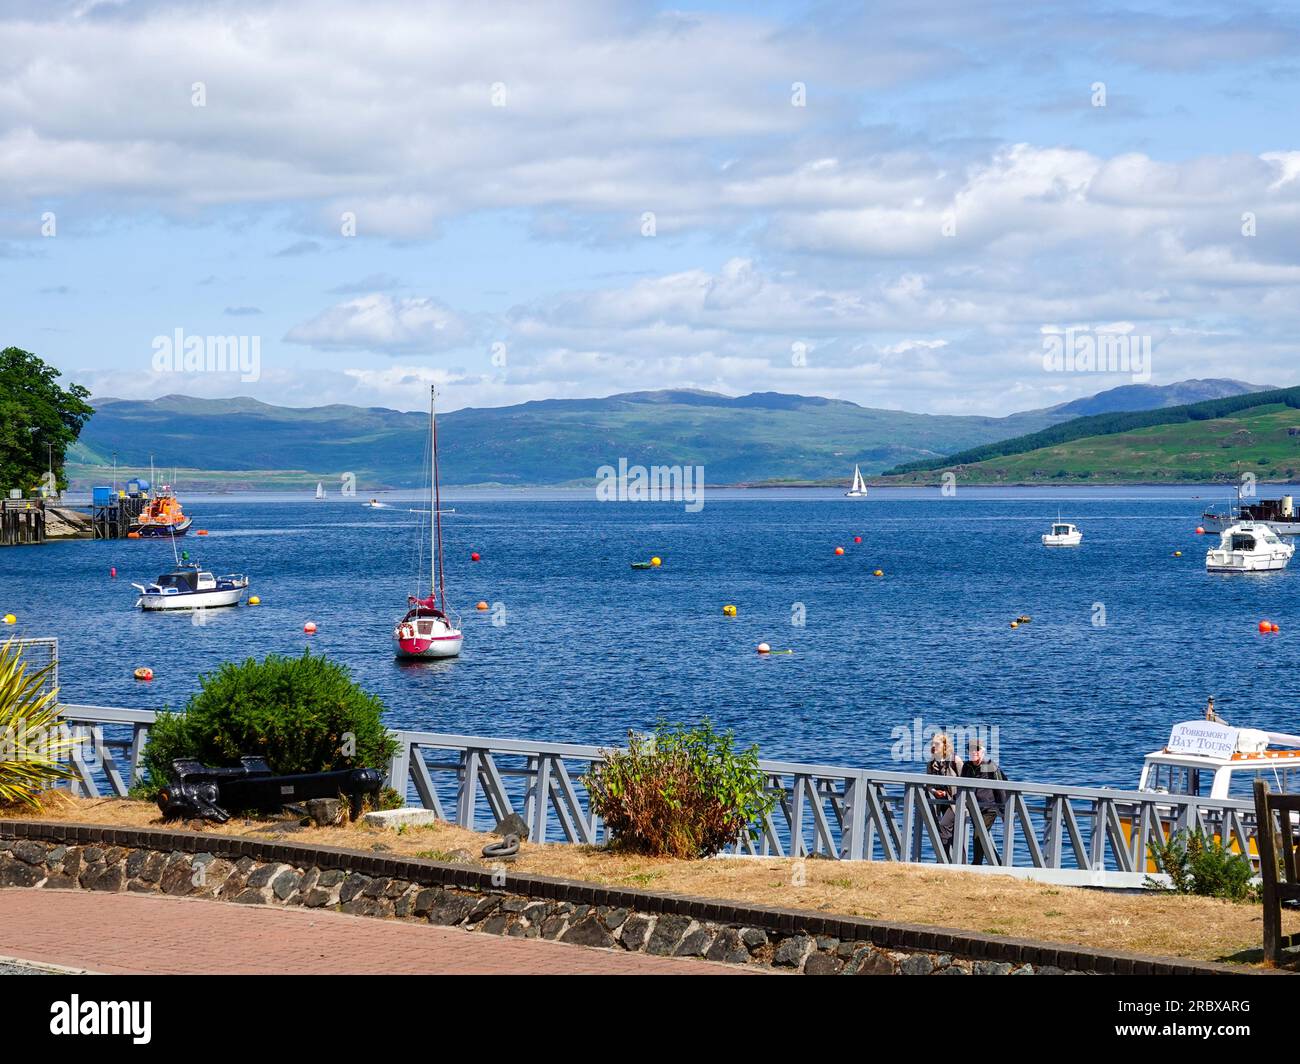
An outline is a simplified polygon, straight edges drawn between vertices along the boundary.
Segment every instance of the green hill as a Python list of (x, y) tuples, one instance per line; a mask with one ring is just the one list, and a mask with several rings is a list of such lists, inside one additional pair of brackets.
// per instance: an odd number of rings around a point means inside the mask
[[(1189, 419), (1101, 435), (1092, 435), (970, 463), (952, 460), (943, 469), (954, 473), (959, 484), (1108, 483), (1200, 483), (1237, 480), (1248, 471), (1261, 481), (1295, 481), (1300, 475), (1300, 396), (1296, 396), (1296, 405), (1274, 401), (1222, 417)], [(880, 478), (884, 482), (904, 484), (933, 484), (941, 481), (941, 470), (929, 469)]]
[[(599, 467), (625, 458), (633, 465), (703, 465), (709, 484), (847, 482), (856, 463), (869, 475), (906, 463), (946, 461), (942, 456), (1060, 426), (1081, 411), (1149, 409), (1196, 396), (1237, 396), (1258, 386), (1227, 379), (1124, 387), (1058, 406), (1000, 417), (940, 416), (865, 407), (846, 401), (768, 392), (735, 397), (690, 390), (639, 392), (592, 399), (546, 400), (499, 408), (467, 408), (438, 416), (443, 478), (447, 484), (556, 485), (593, 481)], [(331, 486), (345, 473), (354, 473), (359, 489), (418, 486), (423, 476), (427, 414), (340, 405), (311, 408), (278, 407), (248, 398), (210, 400), (174, 395), (150, 401), (95, 399), (96, 411), (70, 455), (69, 476), (77, 489), (108, 482), (115, 453), (120, 481), (147, 469), (151, 453), (161, 469), (179, 469), (179, 483), (189, 488), (300, 490), (320, 480)]]
[[(862, 407), (846, 401), (771, 393), (735, 397), (681, 390), (622, 394), (599, 399), (537, 401), (503, 408), (468, 408), (438, 416), (441, 470), (447, 484), (553, 485), (593, 480), (599, 467), (625, 457), (633, 464), (701, 464), (710, 483), (849, 479), (855, 462), (871, 473), (920, 457), (932, 457), (1049, 425), (1063, 416), (1046, 409), (998, 418), (929, 415)], [(162, 467), (182, 469), (181, 482), (194, 487), (299, 487), (353, 472), (361, 487), (418, 485), (423, 471), (427, 414), (341, 405), (305, 409), (277, 407), (246, 398), (211, 400), (169, 395), (154, 401), (100, 400), (71, 458), (70, 474), (79, 488), (102, 481), (116, 451), (119, 468), (147, 469), (151, 453)]]

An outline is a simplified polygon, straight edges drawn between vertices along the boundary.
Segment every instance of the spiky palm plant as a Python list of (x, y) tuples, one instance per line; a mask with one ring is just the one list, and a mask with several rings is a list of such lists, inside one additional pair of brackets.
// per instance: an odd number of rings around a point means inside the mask
[(72, 774), (63, 763), (78, 743), (63, 727), (55, 689), (42, 693), (41, 688), (54, 666), (47, 666), (29, 674), (23, 661), (19, 643), (11, 639), (0, 646), (0, 805), (20, 804), (39, 809), (41, 794), (59, 780), (70, 778)]

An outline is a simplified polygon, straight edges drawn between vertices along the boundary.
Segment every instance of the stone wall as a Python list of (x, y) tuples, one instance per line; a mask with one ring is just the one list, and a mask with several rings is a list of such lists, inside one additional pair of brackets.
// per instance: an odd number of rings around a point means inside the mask
[(51, 822), (0, 821), (0, 887), (128, 891), (226, 900), (238, 904), (298, 906), (380, 918), (412, 920), (491, 934), (555, 940), (586, 946), (686, 957), (808, 974), (896, 974), (917, 975), (1225, 972), (1232, 967), (1090, 951), (955, 931), (621, 889), (410, 858), (190, 832), (119, 829)]

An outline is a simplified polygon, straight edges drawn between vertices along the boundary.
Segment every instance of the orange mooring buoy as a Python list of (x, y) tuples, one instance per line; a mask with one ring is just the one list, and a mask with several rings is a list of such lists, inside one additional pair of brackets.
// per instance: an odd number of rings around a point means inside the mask
[(843, 547), (837, 546), (834, 552), (837, 556), (845, 555), (845, 550)]
[(306, 634), (314, 634), (317, 630), (317, 626), (315, 622), (309, 622), (304, 623), (303, 630)]
[(1272, 631), (1272, 623), (1266, 619), (1260, 621), (1258, 625), (1258, 630), (1262, 633), (1267, 633)]
[(484, 611), (489, 609), (489, 604), (484, 600), (480, 600), (476, 605), (476, 610)]

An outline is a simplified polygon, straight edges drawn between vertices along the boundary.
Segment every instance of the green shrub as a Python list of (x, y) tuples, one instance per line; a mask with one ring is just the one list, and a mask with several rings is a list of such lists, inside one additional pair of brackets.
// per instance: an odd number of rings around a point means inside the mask
[(364, 767), (385, 770), (398, 745), (381, 722), (383, 706), (379, 699), (354, 683), (345, 667), (307, 652), (297, 659), (271, 655), (265, 659), (223, 664), (216, 672), (200, 677), (200, 690), (190, 697), (184, 712), (159, 714), (143, 756), (145, 783), (138, 790), (141, 797), (153, 797), (168, 779), (173, 758), (194, 758), (210, 765), (235, 765), (241, 755), (261, 755), (275, 773), (286, 774)]
[(1193, 833), (1183, 830), (1171, 835), (1166, 843), (1154, 842), (1149, 844), (1150, 857), (1159, 870), (1170, 877), (1171, 887), (1165, 888), (1148, 878), (1147, 885), (1158, 889), (1168, 889), (1174, 893), (1223, 898), (1235, 901), (1253, 900), (1258, 892), (1252, 885), (1253, 869), (1247, 857), (1226, 848), (1200, 830)]
[(593, 810), (608, 824), (615, 847), (638, 854), (692, 859), (712, 855), (732, 845), (775, 805), (776, 797), (765, 792), (765, 774), (759, 769), (757, 747), (735, 750), (732, 732), (717, 732), (707, 718), (697, 728), (660, 722), (649, 737), (629, 732), (628, 750), (602, 751), (605, 761), (583, 777)]

